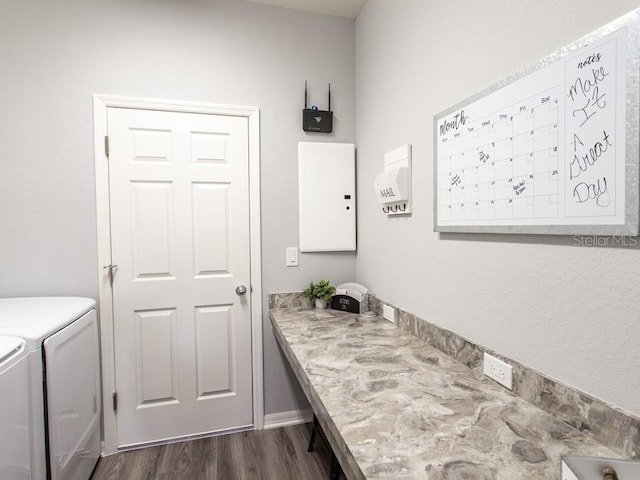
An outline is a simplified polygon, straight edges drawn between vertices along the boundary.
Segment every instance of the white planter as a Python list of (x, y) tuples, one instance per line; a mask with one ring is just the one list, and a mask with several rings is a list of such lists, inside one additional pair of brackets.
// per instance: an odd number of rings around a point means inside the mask
[(327, 300), (319, 299), (321, 298), (316, 298), (315, 301), (315, 308), (324, 309), (326, 309), (328, 305)]

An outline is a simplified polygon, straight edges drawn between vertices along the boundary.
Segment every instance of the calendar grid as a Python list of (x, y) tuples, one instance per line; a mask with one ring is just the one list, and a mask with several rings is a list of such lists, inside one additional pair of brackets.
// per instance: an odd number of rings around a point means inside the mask
[(509, 107), (477, 119), (467, 119), (463, 128), (441, 139), (438, 151), (439, 191), (440, 218), (444, 220), (516, 220), (528, 218), (557, 218), (559, 214), (558, 203), (558, 153), (559, 87), (557, 86), (514, 103)]

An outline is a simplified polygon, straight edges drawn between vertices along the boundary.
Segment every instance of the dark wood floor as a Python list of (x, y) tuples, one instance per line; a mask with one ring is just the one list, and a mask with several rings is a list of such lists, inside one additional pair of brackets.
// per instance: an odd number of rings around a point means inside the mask
[(101, 459), (91, 480), (175, 480), (179, 479), (198, 480), (329, 480), (330, 454), (321, 439), (316, 439), (314, 453), (307, 453), (307, 446), (312, 425), (306, 424), (276, 429), (244, 432), (119, 453)]

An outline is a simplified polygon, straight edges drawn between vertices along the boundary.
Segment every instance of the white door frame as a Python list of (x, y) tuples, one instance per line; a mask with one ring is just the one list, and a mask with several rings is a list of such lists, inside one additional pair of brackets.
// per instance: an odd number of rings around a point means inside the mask
[(115, 361), (114, 328), (112, 288), (109, 281), (108, 270), (102, 267), (111, 263), (111, 240), (108, 161), (105, 150), (105, 138), (107, 134), (107, 108), (112, 107), (235, 116), (248, 118), (249, 170), (251, 274), (251, 290), (250, 294), (252, 337), (253, 415), (253, 429), (264, 429), (262, 312), (261, 261), (260, 184), (259, 113), (258, 107), (244, 107), (188, 102), (178, 102), (154, 99), (131, 98), (107, 95), (93, 95), (94, 117), (94, 148), (96, 187), (99, 301), (102, 371), (104, 438), (103, 454), (108, 454), (117, 452), (117, 419), (112, 407), (113, 400), (112, 396), (115, 391)]

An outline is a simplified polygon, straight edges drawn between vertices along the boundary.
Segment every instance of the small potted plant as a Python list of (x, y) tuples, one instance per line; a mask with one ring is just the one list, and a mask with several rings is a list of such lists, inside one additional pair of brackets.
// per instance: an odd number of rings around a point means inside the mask
[(303, 293), (310, 301), (314, 302), (316, 308), (327, 308), (328, 302), (334, 294), (336, 290), (327, 280), (323, 279), (316, 283), (311, 282), (308, 288), (303, 291)]

